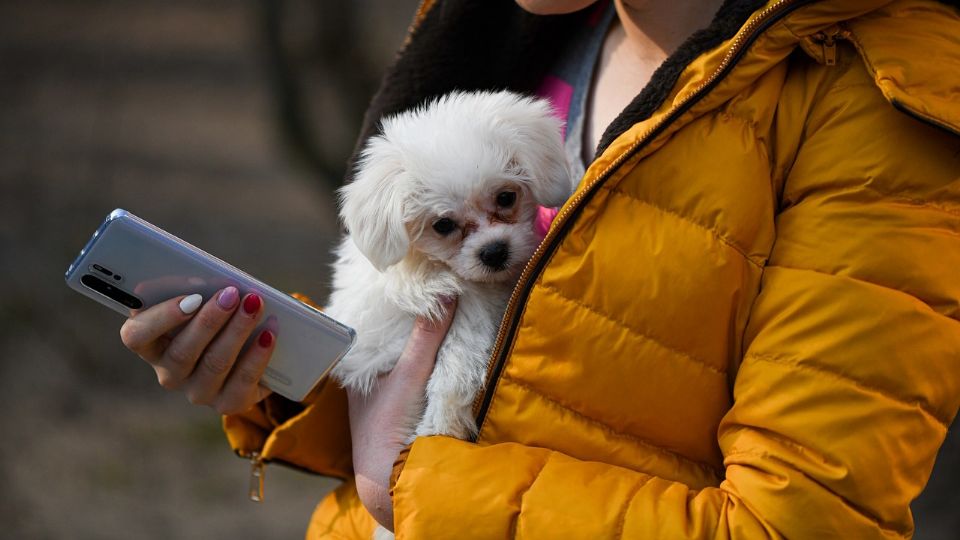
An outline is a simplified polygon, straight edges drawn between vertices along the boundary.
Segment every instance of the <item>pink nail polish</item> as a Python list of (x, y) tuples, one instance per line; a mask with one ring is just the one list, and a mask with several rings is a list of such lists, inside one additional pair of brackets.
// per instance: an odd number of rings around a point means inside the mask
[(219, 295), (217, 301), (218, 306), (224, 310), (228, 310), (232, 309), (236, 306), (239, 299), (239, 293), (236, 287), (231, 286), (222, 290)]

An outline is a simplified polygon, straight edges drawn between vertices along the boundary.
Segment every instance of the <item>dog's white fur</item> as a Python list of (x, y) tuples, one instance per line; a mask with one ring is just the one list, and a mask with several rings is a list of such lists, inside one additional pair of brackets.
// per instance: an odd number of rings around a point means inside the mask
[[(455, 92), (421, 107), (382, 120), (382, 133), (371, 138), (362, 153), (354, 181), (341, 189), (341, 217), (349, 232), (338, 248), (328, 313), (357, 330), (357, 344), (332, 373), (343, 385), (368, 394), (376, 383), (377, 376), (392, 369), (408, 339), (417, 316), (436, 318), (442, 313), (441, 296), (459, 296), (457, 312), (437, 357), (437, 362), (426, 389), (426, 408), (412, 435), (442, 434), (465, 438), (477, 432), (471, 404), (484, 381), (487, 361), (499, 322), (516, 280), (540, 240), (533, 226), (538, 206), (560, 206), (573, 189), (560, 135), (561, 124), (546, 102), (507, 92)], [(509, 255), (499, 271), (480, 261), (479, 252), (497, 241), (509, 244)], [(452, 219), (457, 228), (443, 236), (432, 227), (441, 218)], [(498, 203), (498, 194), (515, 192), (515, 203), (506, 207)]]

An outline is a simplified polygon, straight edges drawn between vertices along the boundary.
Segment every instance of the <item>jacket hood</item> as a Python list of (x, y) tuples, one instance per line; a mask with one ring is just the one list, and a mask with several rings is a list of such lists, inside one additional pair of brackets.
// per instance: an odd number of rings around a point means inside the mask
[[(938, 2), (922, 0), (770, 0), (726, 0), (708, 27), (693, 34), (658, 68), (647, 85), (606, 129), (596, 154), (601, 155), (614, 140), (670, 103), (672, 97), (682, 97), (701, 84), (710, 67), (721, 65), (732, 43), (747, 31), (765, 34), (738, 61), (752, 64), (748, 72), (761, 73), (800, 46), (813, 54), (810, 41), (816, 34), (839, 24), (849, 27), (853, 41), (884, 96), (897, 107), (949, 131), (960, 133), (960, 109), (953, 102), (960, 91), (960, 74), (941, 67), (960, 63), (960, 44), (954, 36), (960, 35), (960, 0)], [(364, 141), (377, 131), (379, 119), (454, 90), (509, 89), (522, 92), (532, 92), (557, 54), (561, 54), (571, 31), (592, 8), (561, 16), (535, 16), (524, 11), (511, 0), (440, 0), (423, 2), (404, 45), (392, 67), (388, 69), (366, 115), (351, 165)], [(767, 33), (762, 23), (748, 28), (770, 10), (782, 10), (785, 31)], [(687, 69), (698, 58), (697, 69)]]
[(954, 66), (960, 66), (960, 17), (957, 6), (957, 1), (948, 3), (897, 2), (849, 22), (851, 38), (881, 92), (895, 106), (921, 119), (960, 135), (960, 73)]

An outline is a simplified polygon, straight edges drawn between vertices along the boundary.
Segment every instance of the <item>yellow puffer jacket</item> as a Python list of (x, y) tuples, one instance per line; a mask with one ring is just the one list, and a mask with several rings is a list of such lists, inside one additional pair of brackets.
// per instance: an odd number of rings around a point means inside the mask
[[(476, 402), (481, 431), (476, 442), (429, 436), (415, 441), (396, 466), (393, 489), (397, 538), (909, 538), (914, 528), (908, 505), (923, 489), (944, 436), (960, 405), (960, 93), (960, 17), (954, 7), (923, 0), (779, 1), (765, 5), (683, 68), (649, 115), (620, 117), (621, 131), (613, 133), (554, 224), (514, 293), (491, 360), (489, 386)], [(349, 478), (343, 443), (333, 444), (331, 415), (343, 411), (314, 404), (294, 418), (314, 441), (263, 455)], [(320, 505), (311, 525), (310, 537), (367, 538), (371, 527), (348, 483)], [(226, 419), (234, 447), (244, 454), (297, 429), (256, 412)], [(422, 13), (422, 26), (445, 16), (442, 3)], [(319, 392), (322, 400), (343, 402), (332, 385)]]

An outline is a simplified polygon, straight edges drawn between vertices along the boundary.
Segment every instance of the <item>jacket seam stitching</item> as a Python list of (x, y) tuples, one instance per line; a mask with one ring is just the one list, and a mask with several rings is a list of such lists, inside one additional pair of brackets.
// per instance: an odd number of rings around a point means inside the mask
[(763, 148), (764, 159), (767, 163), (771, 162), (769, 158), (771, 153), (769, 144), (764, 138), (759, 135), (764, 131), (760, 126), (760, 122), (755, 119), (746, 117), (731, 111), (728, 105), (715, 113), (716, 117), (726, 122), (737, 122), (753, 132), (753, 137), (759, 145)]
[(619, 320), (601, 311), (597, 308), (587, 304), (579, 300), (571, 298), (563, 293), (561, 290), (554, 286), (541, 283), (539, 288), (552, 293), (562, 299), (594, 314), (641, 338), (652, 342), (671, 353), (703, 368), (717, 375), (726, 375), (726, 369), (714, 366), (704, 360), (682, 351), (666, 343), (659, 338), (647, 332), (642, 331)]
[(620, 431), (603, 422), (581, 412), (521, 380), (504, 372), (501, 376), (501, 380), (512, 384), (538, 396), (548, 403), (567, 412), (580, 420), (616, 437), (629, 440), (648, 450), (665, 455), (680, 462), (695, 466), (710, 473), (716, 478), (722, 477), (720, 469), (708, 463), (686, 457), (674, 451), (662, 447), (648, 441), (636, 435)]
[(760, 136), (763, 131), (760, 124), (757, 120), (742, 116), (737, 113), (731, 112), (729, 108), (723, 107), (717, 114), (718, 118), (727, 122), (733, 121), (739, 123), (751, 131), (752, 136), (763, 154), (763, 161), (767, 164), (771, 171), (772, 178), (774, 165), (773, 151), (767, 138)]
[[(926, 201), (904, 197), (890, 196), (888, 203), (900, 206), (905, 206), (913, 208), (918, 208), (944, 214), (954, 218), (960, 218), (960, 211), (956, 211), (939, 205), (930, 201)], [(943, 229), (948, 231), (948, 229)]]
[[(835, 491), (819, 479), (796, 467), (791, 463), (780, 457), (763, 449), (751, 449), (728, 454), (727, 459), (734, 458), (751, 457), (766, 461), (776, 461), (816, 484), (834, 496), (851, 510), (883, 531), (888, 533), (892, 533), (902, 538), (909, 538), (909, 533), (889, 524), (883, 522), (845, 496)], [(749, 503), (742, 497), (738, 498), (747, 505)]]
[(718, 241), (737, 252), (749, 263), (759, 268), (763, 268), (764, 260), (756, 260), (751, 256), (747, 254), (746, 250), (730, 239), (724, 234), (715, 228), (709, 227), (689, 217), (672, 210), (670, 210), (643, 199), (620, 188), (603, 185), (599, 188), (615, 194), (623, 196), (638, 203), (655, 209), (665, 214), (671, 215), (700, 229), (710, 234)]
[(511, 531), (510, 538), (517, 538), (517, 532), (519, 525), (520, 518), (523, 512), (523, 500), (525, 495), (530, 492), (549, 462), (551, 457), (551, 453), (548, 453), (531, 481), (518, 495), (518, 509), (510, 527)]
[[(786, 435), (779, 433), (772, 429), (756, 426), (741, 425), (736, 431), (749, 431), (754, 433), (761, 437), (769, 439), (777, 443), (788, 447), (794, 451), (816, 461), (821, 464), (828, 466), (835, 465), (821, 455), (815, 455), (812, 450), (793, 440)], [(731, 447), (731, 450), (724, 454), (725, 459), (737, 455), (751, 452), (756, 450), (750, 449), (736, 450)]]
[(867, 88), (877, 90), (877, 84), (873, 81), (866, 82), (860, 82), (842, 83), (836, 82), (823, 91), (823, 98), (835, 92), (839, 92), (850, 89), (859, 88)]
[[(953, 210), (935, 201), (915, 198), (895, 193), (889, 193), (871, 186), (867, 185), (862, 187), (865, 191), (870, 191), (882, 197), (879, 201), (874, 202), (883, 203), (885, 202), (922, 208), (946, 214), (956, 218), (960, 218), (960, 210)], [(883, 197), (889, 200), (884, 202)]]
[(617, 529), (614, 538), (623, 538), (625, 528), (627, 513), (632, 502), (641, 489), (652, 480), (653, 476), (648, 476), (639, 482), (632, 488), (619, 513)]
[(924, 415), (934, 420), (944, 433), (948, 430), (949, 422), (941, 418), (924, 404), (918, 400), (907, 400), (879, 387), (854, 378), (826, 365), (810, 361), (804, 362), (803, 358), (766, 353), (748, 352), (744, 357), (794, 368), (799, 370), (817, 373), (851, 385), (855, 387), (881, 396), (898, 404), (916, 408)]
[[(893, 192), (889, 192), (867, 185), (859, 185), (846, 188), (834, 189), (816, 199), (821, 201), (828, 197), (855, 195), (864, 192), (869, 192), (880, 198), (858, 203), (859, 204), (896, 204), (920, 208), (945, 214), (955, 218), (960, 218), (960, 209), (955, 210), (945, 205), (940, 201), (911, 197)], [(783, 209), (781, 213), (787, 212), (802, 205), (809, 199), (813, 198), (813, 194), (801, 195), (805, 189), (791, 192), (785, 192), (783, 198), (796, 200), (787, 208)]]
[(948, 319), (954, 322), (960, 322), (960, 320), (937, 310), (929, 303), (923, 299), (909, 292), (887, 285), (869, 280), (864, 278), (851, 275), (843, 275), (817, 269), (788, 266), (779, 263), (770, 264), (769, 268), (788, 270), (800, 272), (811, 272), (820, 275), (844, 280), (848, 280), (883, 289), (885, 291), (897, 293), (904, 295), (926, 307), (931, 313)]
[[(723, 109), (715, 113), (718, 118), (725, 121), (734, 121), (744, 125), (754, 132), (755, 135), (761, 132), (761, 129), (758, 121), (741, 115), (737, 113), (732, 112), (728, 109)], [(759, 142), (760, 138), (756, 137)]]

